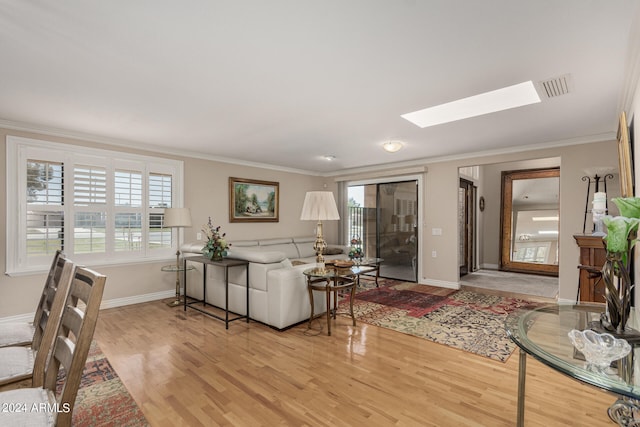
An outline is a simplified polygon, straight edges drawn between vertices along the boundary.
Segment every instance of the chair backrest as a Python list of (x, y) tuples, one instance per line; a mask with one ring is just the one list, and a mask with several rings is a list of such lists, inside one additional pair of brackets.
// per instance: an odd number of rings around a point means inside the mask
[[(34, 323), (35, 331), (31, 346), (34, 350), (38, 350), (43, 340), (43, 336), (50, 317), (54, 317), (59, 319), (66, 296), (73, 271), (73, 263), (68, 260), (63, 253), (57, 251), (46, 282), (35, 316)], [(57, 323), (53, 328), (52, 334), (57, 330)], [(56, 300), (56, 296), (62, 293), (62, 296)], [(48, 337), (53, 340), (53, 335)], [(55, 303), (58, 306), (54, 307)]]
[(63, 312), (76, 268), (73, 262), (67, 258), (59, 257), (56, 263), (56, 267), (41, 308), (42, 312), (39, 321), (35, 326), (35, 332), (31, 347), (36, 352), (33, 369), (32, 384), (35, 387), (41, 387), (44, 381), (45, 368), (60, 324)]
[(58, 265), (59, 267), (59, 261), (61, 258), (65, 258), (65, 254), (61, 250), (57, 250), (52, 261), (44, 286), (34, 317), (33, 324), (38, 325), (40, 318), (42, 314), (42, 308), (46, 303), (50, 293), (49, 291), (53, 282), (55, 278), (56, 274), (59, 274)]
[[(60, 411), (57, 415), (56, 426), (71, 426), (73, 408), (96, 325), (106, 279), (104, 275), (83, 267), (77, 267), (72, 279), (66, 302), (44, 378), (44, 387), (56, 394), (57, 403), (59, 408), (70, 408), (68, 412)], [(60, 393), (56, 393), (56, 386), (59, 370), (64, 367), (65, 375)]]

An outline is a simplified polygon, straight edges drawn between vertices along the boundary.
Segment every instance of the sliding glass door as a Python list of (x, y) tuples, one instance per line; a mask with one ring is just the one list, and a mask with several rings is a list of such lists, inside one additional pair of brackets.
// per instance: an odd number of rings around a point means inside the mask
[(349, 239), (359, 236), (362, 242), (362, 247), (366, 257), (378, 257), (384, 260), (380, 269), (380, 275), (384, 277), (408, 281), (417, 281), (417, 261), (418, 235), (417, 231), (418, 205), (418, 188), (416, 180), (351, 186), (348, 193), (349, 205)]

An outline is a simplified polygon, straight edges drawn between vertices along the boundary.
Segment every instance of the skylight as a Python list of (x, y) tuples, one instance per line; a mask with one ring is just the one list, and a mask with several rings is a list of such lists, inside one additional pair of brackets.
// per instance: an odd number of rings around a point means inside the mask
[(405, 119), (422, 128), (478, 116), (541, 102), (540, 98), (531, 80), (522, 83), (465, 98), (413, 112), (400, 115)]

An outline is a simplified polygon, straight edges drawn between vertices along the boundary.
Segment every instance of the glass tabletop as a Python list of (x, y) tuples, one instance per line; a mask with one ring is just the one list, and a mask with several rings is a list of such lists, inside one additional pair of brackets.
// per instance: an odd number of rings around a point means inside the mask
[[(180, 266), (174, 265), (166, 265), (161, 267), (161, 271), (166, 272), (179, 272), (184, 271), (185, 267), (181, 264)], [(193, 266), (187, 266), (187, 270), (192, 270), (196, 268)]]
[[(633, 350), (628, 356), (611, 364), (603, 373), (588, 367), (583, 355), (575, 349), (568, 335), (571, 330), (597, 329), (600, 317), (605, 308), (603, 304), (556, 304), (511, 313), (507, 319), (505, 325), (508, 335), (523, 351), (550, 367), (576, 379), (623, 396), (640, 399), (640, 367), (635, 366), (640, 359), (639, 342), (630, 342)], [(638, 331), (640, 327), (636, 312), (632, 309), (628, 326)]]
[(350, 267), (341, 268), (332, 266), (328, 266), (324, 268), (314, 268), (303, 271), (303, 274), (307, 276), (322, 278), (331, 278), (341, 276), (352, 276), (373, 271), (375, 271), (375, 268), (371, 266), (358, 265), (354, 265)]

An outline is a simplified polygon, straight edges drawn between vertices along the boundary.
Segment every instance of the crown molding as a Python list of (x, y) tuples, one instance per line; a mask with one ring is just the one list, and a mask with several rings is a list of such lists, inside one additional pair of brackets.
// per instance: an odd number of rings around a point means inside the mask
[(181, 149), (177, 149), (139, 142), (135, 141), (110, 138), (87, 133), (73, 131), (62, 129), (0, 119), (0, 128), (40, 134), (50, 136), (73, 139), (79, 141), (96, 143), (158, 153), (175, 156), (201, 159), (225, 163), (291, 173), (316, 176), (323, 176), (318, 172), (280, 166), (264, 163), (245, 161), (237, 159), (210, 155), (210, 154)]
[(204, 153), (170, 148), (137, 142), (99, 136), (87, 133), (71, 131), (62, 129), (0, 119), (0, 128), (46, 135), (127, 148), (181, 157), (194, 158), (244, 166), (297, 174), (329, 178), (336, 178), (340, 176), (392, 172), (400, 169), (424, 167), (429, 164), (483, 157), (493, 156), (567, 146), (616, 140), (616, 132), (610, 132), (563, 140), (520, 146), (505, 147), (501, 149), (473, 152), (447, 156), (424, 158), (403, 162), (387, 163), (355, 168), (344, 169), (331, 172), (322, 172), (298, 169), (257, 162), (244, 161), (238, 159), (214, 156)]
[(519, 146), (512, 146), (499, 149), (473, 152), (454, 155), (426, 158), (403, 162), (380, 164), (371, 166), (341, 170), (324, 174), (325, 177), (333, 177), (337, 180), (342, 180), (342, 177), (358, 175), (374, 172), (396, 171), (400, 170), (405, 171), (408, 167), (411, 173), (411, 168), (423, 167), (426, 173), (428, 164), (433, 164), (461, 160), (471, 159), (532, 151), (593, 143), (616, 140), (616, 132), (610, 132), (563, 140)]

